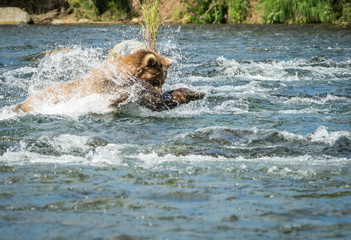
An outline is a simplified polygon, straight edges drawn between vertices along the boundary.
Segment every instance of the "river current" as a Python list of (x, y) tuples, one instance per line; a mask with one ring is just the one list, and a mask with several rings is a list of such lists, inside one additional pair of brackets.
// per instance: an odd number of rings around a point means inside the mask
[[(13, 114), (11, 109), (28, 96), (46, 87), (81, 76), (104, 61), (108, 50), (123, 40), (141, 40), (140, 27), (123, 25), (103, 26), (0, 26), (0, 239), (351, 239), (351, 30), (319, 25), (296, 26), (276, 25), (194, 25), (161, 27), (157, 48), (160, 53), (175, 60), (169, 71), (164, 90), (182, 87), (207, 93), (204, 99), (165, 112), (155, 112), (132, 105), (111, 113), (97, 97), (50, 107), (44, 106), (39, 111), (27, 114)], [(44, 51), (64, 48), (71, 49), (33, 61), (34, 56)]]

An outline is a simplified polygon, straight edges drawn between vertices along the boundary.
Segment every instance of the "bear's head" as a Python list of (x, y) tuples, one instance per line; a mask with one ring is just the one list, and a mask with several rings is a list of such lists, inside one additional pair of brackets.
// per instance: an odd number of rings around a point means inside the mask
[(143, 49), (128, 55), (123, 58), (124, 65), (130, 69), (129, 71), (132, 76), (137, 78), (148, 83), (152, 86), (159, 92), (162, 94), (162, 86), (164, 83), (167, 76), (167, 71), (174, 61), (151, 50)]

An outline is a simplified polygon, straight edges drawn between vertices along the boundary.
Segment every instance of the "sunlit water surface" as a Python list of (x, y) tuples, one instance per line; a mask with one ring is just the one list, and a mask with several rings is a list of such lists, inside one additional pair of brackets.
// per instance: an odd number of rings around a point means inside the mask
[[(120, 41), (141, 38), (140, 26), (23, 26), (0, 27), (0, 239), (279, 239), (351, 239), (351, 31), (327, 26), (259, 26), (163, 26), (158, 41), (158, 51), (176, 61), (170, 69), (164, 90), (185, 87), (207, 93), (205, 99), (168, 111), (157, 113), (131, 105), (108, 115), (98, 98), (58, 105), (53, 108), (42, 106), (41, 111), (17, 115), (11, 112), (12, 106), (43, 88), (81, 76), (104, 61), (107, 51)], [(70, 48), (71, 52), (61, 52), (34, 62), (28, 61), (43, 50)]]

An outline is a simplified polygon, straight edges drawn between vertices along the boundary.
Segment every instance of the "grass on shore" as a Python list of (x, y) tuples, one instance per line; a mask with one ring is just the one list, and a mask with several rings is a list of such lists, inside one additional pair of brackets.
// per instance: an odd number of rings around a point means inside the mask
[[(175, 23), (223, 23), (236, 24), (245, 22), (252, 17), (255, 13), (260, 12), (262, 16), (260, 19), (264, 23), (286, 23), (290, 24), (301, 23), (318, 23), (337, 24), (344, 27), (351, 27), (351, 4), (350, 0), (181, 0), (179, 2), (173, 10), (172, 19)], [(126, 20), (136, 16), (137, 11), (133, 6), (133, 0), (70, 0), (70, 8), (74, 13), (77, 18), (87, 18), (95, 21), (100, 20)], [(166, 4), (166, 0), (157, 0), (158, 4)], [(148, 3), (153, 2), (150, 0), (144, 0), (144, 6)], [(149, 29), (151, 34), (156, 29), (154, 25), (154, 30)], [(148, 13), (151, 17), (153, 13)], [(110, 14), (101, 14), (108, 12)], [(146, 22), (151, 19), (145, 19)]]

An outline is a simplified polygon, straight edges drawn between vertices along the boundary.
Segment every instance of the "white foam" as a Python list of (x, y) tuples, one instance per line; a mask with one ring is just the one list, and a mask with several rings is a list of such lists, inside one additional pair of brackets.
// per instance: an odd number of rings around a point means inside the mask
[(349, 164), (351, 159), (326, 156), (321, 156), (317, 157), (308, 155), (280, 157), (268, 157), (248, 158), (238, 157), (234, 158), (216, 157), (205, 155), (196, 155), (192, 154), (181, 156), (177, 156), (172, 154), (160, 155), (154, 152), (149, 153), (140, 153), (129, 157), (135, 158), (135, 165), (142, 168), (154, 170), (161, 170), (176, 171), (188, 174), (194, 174), (196, 168), (206, 169), (211, 172), (217, 169), (230, 172), (235, 171), (256, 171), (259, 169), (266, 169), (268, 175), (278, 175), (284, 177), (292, 177), (297, 179), (315, 175), (318, 172), (326, 168), (338, 166), (341, 164)]
[(219, 105), (214, 107), (214, 110), (223, 114), (228, 114), (233, 113), (240, 114), (245, 113), (249, 113), (249, 105), (239, 100), (237, 101), (231, 100), (223, 102), (221, 105)]
[(48, 101), (44, 101), (34, 102), (35, 110), (31, 113), (34, 114), (60, 115), (64, 115), (74, 117), (85, 115), (90, 113), (101, 114), (105, 114), (110, 113), (115, 110), (109, 107), (111, 103), (109, 99), (109, 95), (93, 94), (85, 97), (78, 97), (70, 99), (67, 101), (62, 101), (56, 104), (53, 104)]
[(341, 80), (340, 76), (344, 75), (346, 76), (351, 74), (351, 69), (342, 67), (335, 66), (331, 61), (321, 60), (321, 64), (319, 65), (304, 59), (295, 59), (286, 61), (282, 60), (274, 60), (270, 62), (259, 62), (253, 61), (239, 62), (235, 60), (230, 60), (220, 56), (217, 60), (219, 66), (225, 70), (223, 70), (225, 75), (239, 77), (245, 79), (254, 79), (258, 81), (301, 81), (301, 80), (305, 81), (326, 79), (335, 80)]
[(332, 166), (340, 166), (340, 164), (349, 164), (351, 161), (351, 159), (328, 156), (323, 155), (319, 156), (312, 156), (307, 154), (305, 155), (297, 156), (275, 157), (244, 158), (242, 157), (235, 158), (234, 161), (238, 161), (236, 162), (247, 165), (247, 167), (253, 167), (258, 165), (261, 167), (266, 168), (267, 173), (277, 173), (281, 175), (293, 174), (304, 175), (314, 174), (319, 168), (323, 169)]
[(87, 144), (89, 137), (87, 136), (79, 136), (68, 134), (63, 134), (59, 136), (52, 138), (45, 137), (41, 137), (40, 140), (46, 142), (56, 149), (60, 151), (66, 152), (70, 152), (76, 149), (83, 151), (89, 150), (90, 147)]
[(36, 163), (45, 163), (66, 164), (86, 164), (86, 159), (83, 157), (75, 156), (67, 154), (59, 156), (45, 155), (44, 155), (37, 153), (28, 151), (28, 150), (23, 149), (20, 151), (15, 152), (13, 151), (9, 151), (5, 152), (1, 157), (0, 155), (0, 161), (12, 165), (12, 164), (21, 165)]
[[(11, 165), (11, 164), (22, 165), (36, 163), (49, 163), (69, 165), (89, 165), (93, 166), (116, 165), (122, 165), (124, 157), (120, 151), (131, 146), (126, 144), (109, 144), (105, 146), (99, 146), (93, 149), (88, 145), (88, 141), (89, 137), (85, 136), (77, 136), (65, 134), (51, 139), (41, 138), (46, 141), (49, 145), (63, 154), (59, 156), (56, 156), (38, 153), (30, 151), (31, 146), (28, 146), (24, 141), (20, 141), (21, 149), (18, 151), (9, 150), (0, 157), (0, 162), (4, 162)], [(73, 154), (71, 153), (77, 151), (83, 153), (79, 155)]]
[(121, 165), (123, 162), (124, 158), (125, 158), (121, 152), (121, 150), (129, 147), (131, 146), (127, 144), (118, 145), (116, 144), (109, 144), (105, 146), (100, 146), (95, 149), (95, 151), (90, 151), (88, 155), (87, 154), (87, 159), (91, 165), (97, 166), (106, 165)]
[(0, 109), (0, 121), (13, 118), (18, 117), (18, 113), (17, 115), (12, 109), (14, 108), (10, 106), (6, 106)]
[(323, 105), (327, 103), (341, 102), (346, 103), (350, 103), (351, 101), (351, 99), (344, 97), (332, 96), (334, 95), (327, 94), (326, 97), (323, 97), (319, 99), (308, 98), (304, 97), (294, 97), (290, 99), (285, 101), (284, 103), (287, 104), (301, 105), (312, 104)]
[[(116, 111), (116, 108), (111, 108), (110, 95), (96, 94), (92, 94), (81, 98), (77, 97), (70, 99), (67, 101), (62, 101), (56, 104), (54, 104), (49, 101), (33, 101), (34, 111), (30, 112), (30, 114), (61, 115), (72, 117), (76, 117), (93, 113), (96, 114), (107, 114)], [(13, 112), (14, 106), (6, 106), (0, 109), (0, 121), (5, 119), (16, 118), (25, 115), (25, 113), (18, 113)]]
[(302, 169), (297, 168), (293, 169), (287, 167), (275, 166), (271, 166), (267, 171), (268, 174), (273, 175), (278, 175), (284, 177), (292, 177), (296, 179), (299, 179), (305, 177), (312, 176), (316, 174), (316, 169), (315, 169), (312, 167), (306, 166)]
[(283, 131), (279, 132), (284, 136), (285, 139), (292, 140), (302, 140), (305, 138), (301, 135), (300, 135), (288, 132), (289, 131)]
[(328, 128), (324, 126), (320, 126), (315, 132), (307, 136), (312, 142), (321, 142), (326, 143), (332, 145), (341, 137), (345, 136), (347, 137), (351, 137), (351, 132), (345, 131), (338, 131), (329, 133)]
[[(191, 154), (178, 156), (170, 153), (165, 155), (154, 152), (146, 153), (136, 145), (111, 143), (104, 146), (93, 147), (89, 144), (90, 136), (80, 136), (68, 134), (63, 134), (55, 137), (45, 136), (38, 138), (38, 142), (44, 142), (61, 154), (60, 156), (55, 156), (33, 152), (31, 143), (21, 140), (19, 149), (10, 149), (0, 157), (0, 161), (9, 164), (18, 164), (23, 165), (33, 163), (37, 163), (72, 164), (98, 166), (113, 165), (118, 166), (127, 164), (126, 159), (129, 166), (136, 166), (148, 169), (164, 169), (190, 173), (197, 167), (206, 168), (210, 169), (220, 167), (224, 169), (243, 168), (240, 166), (245, 166), (245, 170), (251, 171), (260, 168), (266, 168), (268, 174), (299, 177), (307, 176), (315, 173), (320, 168), (350, 163), (350, 159), (323, 155), (317, 156), (306, 155), (296, 156), (272, 157), (267, 156), (255, 158), (234, 157), (236, 158), (219, 157)], [(336, 131), (330, 133), (326, 127), (321, 126), (314, 132), (305, 136), (299, 135), (285, 131), (280, 132), (284, 137), (292, 141), (299, 140), (327, 143), (332, 145), (336, 140), (343, 136), (351, 137), (351, 133), (346, 131)], [(200, 128), (194, 132), (206, 133), (215, 130), (223, 130), (231, 128), (220, 126)], [(271, 130), (265, 130), (254, 128), (248, 130), (255, 134)], [(190, 135), (188, 133), (183, 133), (176, 136), (180, 140)], [(248, 149), (246, 145), (239, 145), (233, 147), (234, 148), (242, 147)], [(132, 150), (135, 146), (139, 150), (136, 152)]]
[(278, 113), (281, 114), (305, 114), (322, 113), (328, 113), (329, 111), (329, 109), (325, 109), (321, 110), (322, 109), (316, 109), (309, 107), (310, 108), (298, 109), (283, 110), (279, 110)]
[(19, 89), (27, 90), (28, 86), (29, 86), (30, 80), (24, 76), (34, 74), (37, 70), (37, 68), (29, 67), (25, 66), (27, 67), (22, 67), (18, 69), (9, 70), (5, 72), (2, 73), (2, 77), (4, 78), (4, 83), (9, 86), (14, 87), (21, 88)]
[(142, 161), (138, 163), (138, 166), (141, 167), (149, 169), (153, 169), (158, 168), (164, 164), (181, 163), (185, 163), (189, 165), (189, 166), (194, 165), (205, 162), (217, 162), (224, 161), (227, 159), (224, 157), (215, 157), (203, 155), (195, 155), (191, 154), (182, 156), (176, 156), (172, 154), (167, 154), (163, 156), (160, 156), (154, 152), (150, 153), (140, 153), (134, 156), (136, 158)]

